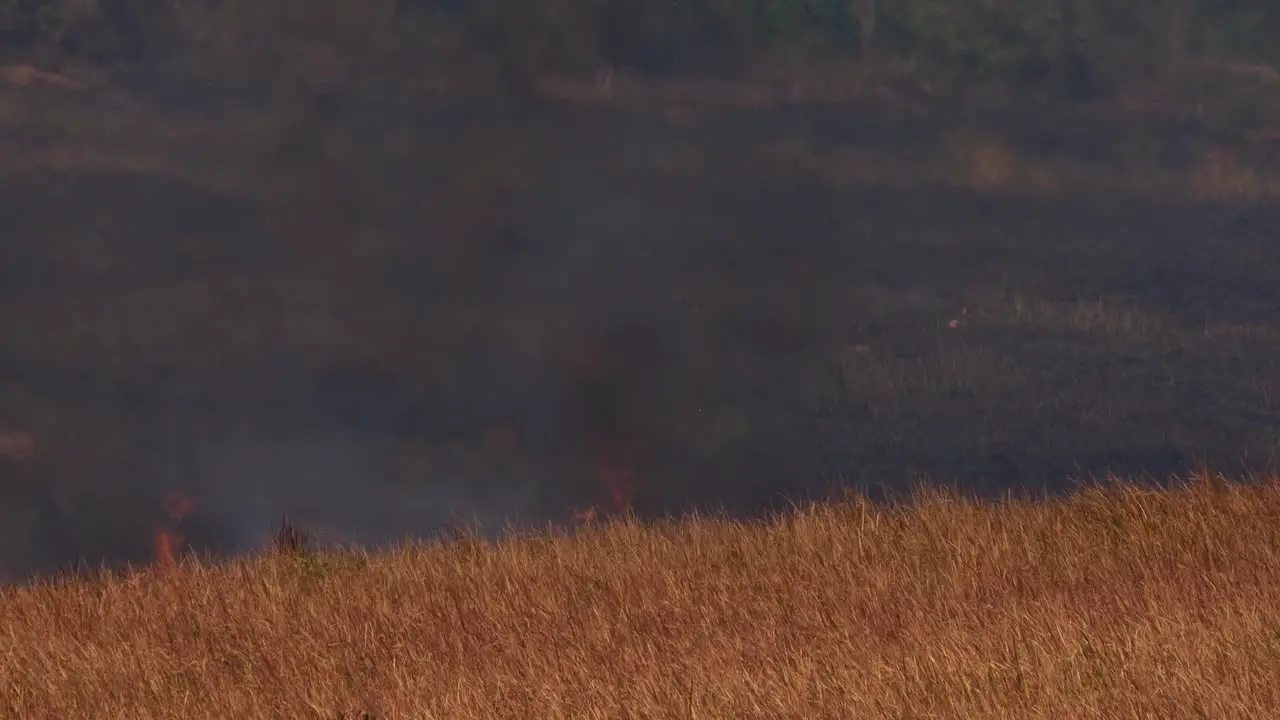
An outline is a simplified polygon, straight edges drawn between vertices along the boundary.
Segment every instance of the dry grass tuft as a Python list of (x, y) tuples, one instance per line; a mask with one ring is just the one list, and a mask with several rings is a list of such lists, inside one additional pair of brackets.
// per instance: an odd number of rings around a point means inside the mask
[(948, 146), (957, 181), (963, 186), (978, 190), (1004, 190), (1020, 180), (1021, 174), (1020, 169), (1021, 163), (1016, 152), (1006, 143), (996, 138), (965, 133), (959, 133), (948, 137)]
[(1209, 148), (1200, 153), (1189, 178), (1189, 196), (1214, 201), (1250, 201), (1274, 197), (1280, 193), (1280, 182), (1241, 161), (1235, 154), (1221, 148)]
[(308, 535), (291, 521), (287, 515), (282, 518), (281, 523), (276, 532), (273, 543), (273, 550), (280, 554), (292, 556), (303, 556), (309, 554), (310, 544)]
[(0, 713), (6, 717), (183, 718), (317, 717), (442, 718), (645, 718), (854, 717), (1020, 718), (1270, 717), (1280, 705), (1280, 481), (1234, 485), (1206, 477), (1169, 491), (1106, 483), (1057, 501), (979, 502), (939, 492), (922, 492), (911, 505), (883, 509), (856, 498), (750, 524), (700, 517), (651, 527), (630, 521), (590, 524), (579, 531), (487, 543), (473, 538), (377, 554), (276, 554), (227, 564), (186, 563), (175, 572), (75, 580), (0, 590)]

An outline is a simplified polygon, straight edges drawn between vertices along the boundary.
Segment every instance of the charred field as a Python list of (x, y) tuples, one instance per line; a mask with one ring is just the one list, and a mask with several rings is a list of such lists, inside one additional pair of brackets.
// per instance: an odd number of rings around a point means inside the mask
[(1280, 425), (1279, 181), (1276, 145), (1205, 118), (1092, 107), (956, 108), (934, 101), (742, 104), (645, 96), (514, 109), (494, 99), (181, 95), (139, 83), (106, 89), (6, 88), (0, 118), (6, 130), (0, 173), (0, 290), (1, 574), (14, 580), (71, 566), (149, 562), (162, 535), (183, 550), (218, 555), (261, 549), (284, 514), (318, 537), (370, 545), (476, 523), (486, 532), (570, 521), (590, 508), (659, 517), (700, 509), (747, 517), (854, 488), (884, 500), (923, 479), (990, 498), (1008, 491), (1054, 494), (1106, 473), (1161, 479), (1202, 466), (1239, 474), (1273, 469)]

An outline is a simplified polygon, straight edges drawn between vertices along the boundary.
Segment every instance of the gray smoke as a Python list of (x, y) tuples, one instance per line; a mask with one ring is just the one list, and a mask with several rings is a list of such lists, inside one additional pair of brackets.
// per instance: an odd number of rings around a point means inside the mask
[[(711, 507), (749, 514), (829, 492), (838, 482), (866, 479), (905, 486), (923, 473), (998, 491), (1111, 469), (1160, 473), (1185, 469), (1193, 441), (1229, 457), (1267, 457), (1273, 350), (1267, 343), (1203, 348), (1207, 316), (1266, 324), (1275, 312), (1275, 249), (1259, 209), (1228, 244), (1212, 211), (1153, 202), (1033, 200), (938, 189), (847, 188), (801, 171), (773, 173), (756, 147), (829, 124), (829, 142), (909, 149), (932, 129), (905, 127), (854, 108), (806, 109), (800, 118), (709, 111), (702, 127), (687, 129), (652, 108), (538, 108), (521, 115), (482, 98), (380, 104), (377, 98), (265, 99), (168, 79), (186, 95), (180, 104), (138, 80), (130, 104), (69, 106), (71, 118), (110, 116), (108, 123), (74, 123), (47, 149), (51, 166), (0, 176), (0, 225), (7, 232), (0, 273), (0, 431), (11, 425), (36, 438), (32, 457), (0, 460), (0, 580), (73, 567), (150, 561), (154, 529), (173, 528), (196, 551), (218, 555), (263, 549), (285, 516), (321, 543), (374, 545), (471, 526), (487, 534), (570, 520), (574, 510), (610, 502), (596, 467), (603, 452), (632, 452), (642, 481), (632, 500), (644, 516)], [(996, 304), (1015, 297), (1050, 313), (1068, 314), (1079, 296), (1166, 323), (1147, 339), (989, 317), (987, 327), (941, 330), (970, 297)], [(181, 521), (165, 516), (165, 499), (177, 494), (195, 505)], [(198, 138), (167, 155), (158, 127)], [(56, 143), (88, 149), (84, 162), (63, 159)], [(1199, 335), (1176, 335), (1186, 317)]]

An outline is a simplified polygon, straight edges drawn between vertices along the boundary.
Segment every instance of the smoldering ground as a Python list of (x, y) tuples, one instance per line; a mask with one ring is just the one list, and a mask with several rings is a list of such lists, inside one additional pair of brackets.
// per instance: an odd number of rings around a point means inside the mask
[[(921, 184), (908, 189), (843, 184), (798, 162), (780, 166), (774, 150), (789, 140), (817, 148), (910, 149), (947, 130), (850, 107), (712, 112), (697, 123), (672, 122), (661, 106), (541, 107), (516, 117), (504, 106), (458, 100), (394, 108), (359, 100), (274, 106), (270, 123), (236, 125), (150, 98), (112, 111), (78, 95), (61, 112), (123, 113), (24, 145), (26, 157), (68, 145), (116, 150), (91, 162), (43, 162), (4, 175), (0, 423), (33, 438), (33, 452), (3, 462), (1, 573), (15, 579), (72, 565), (151, 561), (157, 529), (181, 535), (183, 547), (216, 554), (261, 549), (284, 514), (320, 539), (371, 544), (477, 523), (485, 532), (571, 520), (576, 510), (624, 503), (646, 516), (710, 507), (748, 514), (851, 486), (898, 492), (922, 476), (980, 491), (1061, 489), (1069, 478), (1110, 471), (1164, 475), (1204, 462), (1228, 469), (1265, 467), (1275, 447), (1280, 411), (1276, 372), (1276, 208), (1067, 193), (1041, 198)], [(163, 146), (154, 127), (204, 128)], [(193, 505), (180, 520), (166, 517), (165, 500), (178, 495)]]
[[(686, 481), (694, 464), (675, 436), (678, 419), (714, 410), (700, 396), (734, 359), (721, 356), (703, 289), (726, 286), (719, 249), (688, 242), (701, 219), (684, 215), (679, 189), (663, 188), (644, 166), (655, 129), (616, 118), (534, 117), (518, 128), (477, 112), (476, 121), (516, 138), (512, 153), (525, 152), (531, 133), (556, 147), (536, 157), (505, 157), (482, 141), (468, 150), (523, 175), (520, 191), (497, 196), (447, 187), (450, 181), (401, 167), (373, 146), (358, 160), (322, 145), (341, 133), (328, 118), (303, 110), (275, 139), (225, 159), (244, 188), (214, 190), (165, 171), (42, 170), (8, 177), (5, 222), (12, 230), (4, 288), (11, 321), (4, 361), (11, 423), (39, 437), (40, 454), (6, 468), (6, 575), (84, 563), (148, 562), (156, 529), (172, 525), (194, 549), (217, 553), (258, 549), (285, 513), (319, 537), (368, 544), (473, 523), (488, 532), (566, 519), (574, 510), (617, 501), (600, 481), (600, 462), (626, 462), (645, 477), (626, 502), (642, 512), (670, 511), (698, 494)], [(718, 225), (726, 238), (773, 222), (779, 239), (806, 234), (809, 221), (789, 197), (762, 195)], [(787, 291), (794, 299), (830, 284), (772, 277), (778, 269), (750, 260), (751, 276), (736, 272), (750, 293)], [(178, 523), (164, 516), (165, 497), (189, 498), (195, 509)], [(471, 127), (421, 129), (427, 134), (472, 133)], [(486, 159), (451, 158), (460, 172)]]

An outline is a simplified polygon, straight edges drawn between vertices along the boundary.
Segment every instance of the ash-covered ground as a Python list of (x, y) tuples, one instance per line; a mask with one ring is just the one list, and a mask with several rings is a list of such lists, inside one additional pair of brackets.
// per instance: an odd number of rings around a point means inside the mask
[[(73, 566), (151, 562), (157, 531), (181, 535), (181, 549), (214, 554), (262, 549), (284, 514), (319, 540), (375, 544), (476, 523), (486, 532), (566, 522), (588, 507), (660, 516), (698, 508), (749, 514), (851, 488), (895, 495), (923, 477), (982, 493), (1056, 491), (1106, 471), (1161, 477), (1205, 464), (1229, 471), (1269, 469), (1280, 429), (1280, 284), (1280, 211), (1268, 201), (1213, 202), (1177, 195), (958, 186), (927, 175), (903, 183), (901, 170), (957, 132), (945, 120), (859, 105), (681, 111), (655, 105), (545, 106), (523, 111), (460, 100), (391, 105), (361, 98), (277, 107), (191, 96), (181, 105), (141, 93), (122, 104), (88, 91), (49, 98), (14, 93), (6, 103), (42, 103), (44, 123), (14, 121), (0, 184), (0, 434), (0, 576), (12, 581)], [(1211, 130), (1006, 114), (968, 120), (963, 132), (1001, 138), (1031, 163), (1087, 156), (1104, 173), (1136, 141), (1161, 144), (1174, 172)], [(176, 496), (191, 503), (178, 520), (165, 508)], [(862, 170), (879, 166), (887, 179), (873, 183)]]

